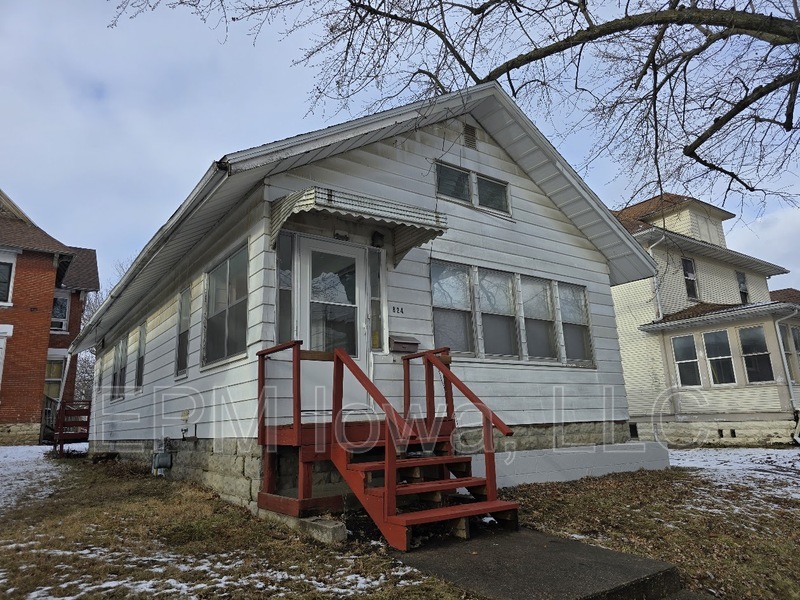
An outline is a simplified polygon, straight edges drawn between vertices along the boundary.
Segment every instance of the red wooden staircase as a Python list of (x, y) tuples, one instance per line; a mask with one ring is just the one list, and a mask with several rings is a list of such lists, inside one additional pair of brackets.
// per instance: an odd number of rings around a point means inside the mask
[[(295, 341), (262, 351), (259, 363), (259, 439), (264, 449), (264, 479), (259, 499), (259, 507), (299, 516), (337, 508), (342, 496), (315, 497), (311, 484), (313, 462), (329, 459), (391, 546), (404, 551), (410, 548), (413, 528), (439, 522), (454, 535), (467, 538), (470, 534), (470, 518), (489, 515), (508, 527), (517, 528), (517, 503), (498, 500), (495, 472), (493, 426), (506, 436), (514, 433), (447, 367), (450, 361), (447, 348), (404, 356), (404, 416), (400, 415), (373, 383), (342, 348), (328, 354), (300, 350), (301, 341)], [(333, 402), (331, 423), (301, 424), (299, 389), (300, 361), (305, 360), (333, 360)], [(273, 354), (291, 348), (293, 352), (293, 370), (294, 422), (288, 426), (267, 427), (264, 394), (266, 380), (266, 359)], [(475, 406), (482, 414), (486, 477), (473, 477), (471, 456), (455, 454), (451, 439), (455, 426), (453, 399), (454, 388)], [(361, 423), (347, 420), (342, 412), (344, 369), (349, 370), (383, 414), (379, 433)], [(295, 446), (298, 454), (298, 498), (283, 497), (275, 492), (275, 446)], [(422, 418), (410, 418), (410, 361), (422, 358), (426, 383), (425, 414)], [(434, 392), (434, 371), (438, 371), (443, 380), (446, 414), (437, 416)]]
[(53, 446), (59, 457), (64, 456), (64, 443), (85, 442), (89, 440), (89, 425), (91, 406), (90, 402), (66, 402), (62, 401), (59, 405), (56, 417), (53, 438)]

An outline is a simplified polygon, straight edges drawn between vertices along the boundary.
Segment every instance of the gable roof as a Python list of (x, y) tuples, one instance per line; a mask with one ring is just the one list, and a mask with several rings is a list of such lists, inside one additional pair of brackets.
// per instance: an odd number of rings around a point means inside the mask
[(785, 288), (778, 290), (770, 291), (770, 296), (773, 301), (778, 302), (792, 303), (800, 305), (800, 290), (793, 288)]
[(431, 124), (469, 114), (511, 157), (607, 259), (612, 285), (654, 276), (655, 263), (625, 230), (597, 197), (496, 82), (488, 82), (468, 89), (367, 116), (321, 130), (226, 155), (212, 165), (185, 201), (148, 243), (73, 345), (76, 350), (88, 348), (109, 333), (161, 280), (223, 216), (266, 178), (388, 138), (416, 130)]

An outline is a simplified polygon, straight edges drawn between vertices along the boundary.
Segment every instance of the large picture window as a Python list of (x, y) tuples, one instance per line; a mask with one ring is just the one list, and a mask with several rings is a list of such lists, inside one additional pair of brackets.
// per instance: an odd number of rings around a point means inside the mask
[(674, 357), (677, 369), (679, 385), (683, 387), (694, 386), (701, 386), (701, 381), (698, 360), (694, 338), (691, 334), (672, 338), (672, 342)]
[[(509, 358), (520, 360), (553, 360), (581, 366), (589, 366), (592, 361), (592, 349), (586, 292), (582, 286), (546, 280), (504, 272), (456, 264), (432, 261), (431, 268), (435, 346), (449, 347), (452, 351), (470, 353), (480, 357)], [(473, 299), (473, 286), (477, 287), (477, 295)]]
[(712, 383), (716, 385), (735, 383), (736, 381), (728, 335), (727, 331), (708, 332), (703, 334), (707, 358), (711, 375)]
[(752, 383), (757, 382), (767, 382), (774, 381), (773, 371), (769, 352), (767, 346), (763, 326), (757, 326), (740, 329), (739, 334), (741, 346), (748, 382)]
[(209, 272), (205, 324), (205, 362), (209, 363), (246, 351), (247, 312), (247, 273), (248, 261), (246, 248), (242, 248), (225, 261)]

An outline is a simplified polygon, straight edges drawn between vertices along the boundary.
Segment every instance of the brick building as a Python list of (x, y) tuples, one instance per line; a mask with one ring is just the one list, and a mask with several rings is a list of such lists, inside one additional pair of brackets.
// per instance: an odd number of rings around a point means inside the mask
[(65, 374), (67, 349), (79, 331), (86, 293), (100, 289), (95, 250), (67, 246), (49, 235), (33, 223), (31, 219), (0, 190), (0, 444), (17, 443), (36, 443), (43, 435), (42, 420), (45, 413), (53, 410), (55, 401), (61, 397), (68, 401), (73, 398), (77, 363), (73, 361)]

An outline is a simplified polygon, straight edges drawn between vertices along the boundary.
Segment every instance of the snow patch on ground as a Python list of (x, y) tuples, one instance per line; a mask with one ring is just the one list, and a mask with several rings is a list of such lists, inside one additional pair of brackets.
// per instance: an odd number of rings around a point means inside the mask
[(745, 486), (750, 487), (756, 496), (779, 496), (800, 499), (800, 448), (778, 449), (744, 448), (699, 448), (684, 450), (670, 450), (669, 456), (671, 466), (699, 469), (702, 475), (712, 480), (720, 487)]
[(52, 483), (61, 473), (62, 467), (46, 460), (43, 455), (53, 448), (51, 446), (0, 446), (0, 496), (0, 511), (6, 510), (15, 505), (24, 497), (42, 498), (52, 492)]

